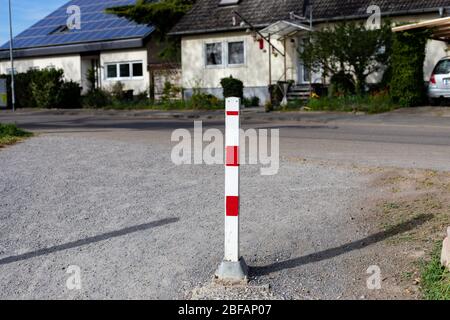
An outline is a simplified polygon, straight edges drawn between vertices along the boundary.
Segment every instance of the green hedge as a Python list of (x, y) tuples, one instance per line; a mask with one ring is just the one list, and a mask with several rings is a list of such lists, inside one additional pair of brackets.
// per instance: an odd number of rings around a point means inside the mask
[[(30, 70), (24, 73), (19, 73), (15, 75), (15, 87), (16, 107), (19, 108), (81, 108), (81, 88), (78, 83), (70, 81), (64, 81), (64, 72), (60, 69), (48, 68), (40, 70)], [(11, 90), (10, 85), (11, 79), (11, 75), (1, 75), (2, 78), (7, 78), (8, 82), (8, 101), (11, 101)]]
[(423, 69), (426, 53), (426, 45), (429, 38), (429, 32), (425, 31), (417, 31), (413, 32), (407, 32), (395, 33), (393, 39), (393, 44), (391, 62), (391, 68), (390, 93), (394, 101), (404, 107), (416, 106), (422, 104), (426, 99), (426, 93), (424, 81), (424, 74)]
[(224, 98), (233, 97), (237, 97), (243, 99), (243, 92), (244, 86), (242, 81), (238, 79), (236, 79), (230, 76), (229, 78), (224, 78), (221, 80), (221, 84), (223, 89), (223, 94)]

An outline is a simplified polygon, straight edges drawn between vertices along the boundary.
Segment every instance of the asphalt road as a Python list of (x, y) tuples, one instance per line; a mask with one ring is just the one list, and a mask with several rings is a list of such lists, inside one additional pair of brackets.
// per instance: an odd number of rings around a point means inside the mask
[[(441, 111), (445, 116), (436, 115), (432, 112), (420, 113), (413, 109), (387, 114), (376, 115), (322, 114), (307, 113), (299, 116), (302, 121), (278, 121), (277, 117), (264, 114), (256, 114), (249, 120), (243, 121), (244, 128), (280, 128), (281, 145), (280, 146), (282, 155), (319, 160), (331, 160), (341, 163), (352, 163), (376, 166), (387, 166), (444, 170), (449, 170), (450, 122), (449, 111)], [(14, 122), (27, 129), (44, 133), (88, 135), (94, 132), (96, 136), (122, 140), (132, 139), (146, 141), (168, 143), (171, 132), (178, 128), (192, 128), (194, 119), (181, 120), (171, 119), (153, 119), (148, 116), (107, 115), (103, 116), (85, 114), (67, 115), (53, 115), (49, 112), (31, 114), (27, 113), (13, 115), (9, 112), (2, 112), (0, 116), (0, 122)], [(211, 120), (203, 120), (204, 128), (218, 128), (223, 130), (223, 119)]]
[[(0, 298), (135, 299), (184, 298), (195, 288), (209, 282), (222, 257), (223, 237), (223, 167), (200, 165), (175, 166), (170, 159), (172, 130), (193, 127), (193, 120), (153, 120), (140, 117), (72, 115), (14, 115), (0, 113), (0, 122), (13, 122), (38, 133), (36, 137), (0, 151)], [(408, 125), (403, 117), (381, 121), (379, 116), (321, 116), (297, 122), (252, 119), (244, 123), (245, 128), (279, 128), (281, 133), (280, 170), (276, 176), (260, 176), (258, 166), (244, 166), (242, 170), (242, 253), (252, 268), (252, 284), (270, 284), (278, 297), (298, 299), (339, 298), (357, 298), (373, 294), (366, 287), (366, 270), (371, 265), (389, 265), (389, 257), (384, 256), (381, 242), (391, 235), (378, 233), (362, 209), (365, 205), (373, 176), (351, 166), (426, 168), (449, 171), (450, 141), (450, 126), (441, 118), (412, 115)], [(66, 285), (68, 268), (75, 265), (81, 269), (81, 290), (69, 290)], [(224, 128), (221, 120), (204, 121), (204, 128)], [(401, 233), (410, 224), (394, 229)]]

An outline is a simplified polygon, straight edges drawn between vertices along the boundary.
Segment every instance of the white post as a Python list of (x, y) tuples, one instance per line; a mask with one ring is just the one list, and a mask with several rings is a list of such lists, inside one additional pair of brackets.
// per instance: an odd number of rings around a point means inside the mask
[(226, 156), (225, 167), (225, 253), (224, 260), (217, 271), (216, 276), (220, 280), (241, 282), (247, 280), (247, 267), (244, 260), (240, 257), (239, 246), (239, 221), (240, 209), (239, 186), (240, 163), (239, 162), (240, 140), (240, 98), (226, 98), (225, 139), (225, 152)]
[(239, 168), (240, 120), (240, 99), (236, 98), (228, 98), (226, 102), (226, 121), (225, 152), (226, 156), (225, 171), (225, 260), (232, 262), (239, 262), (239, 215)]

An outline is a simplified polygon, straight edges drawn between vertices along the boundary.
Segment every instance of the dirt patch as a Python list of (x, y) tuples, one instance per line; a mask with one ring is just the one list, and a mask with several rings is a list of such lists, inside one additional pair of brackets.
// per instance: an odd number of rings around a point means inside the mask
[(420, 299), (420, 263), (429, 257), (437, 241), (441, 241), (445, 236), (446, 229), (450, 224), (450, 172), (441, 172), (429, 170), (412, 170), (390, 169), (381, 171), (372, 171), (376, 177), (373, 181), (371, 187), (378, 192), (373, 197), (369, 216), (371, 220), (371, 224), (378, 229), (388, 233), (402, 226), (403, 230), (397, 230), (382, 243), (384, 252), (388, 262), (381, 268), (385, 270), (383, 282), (385, 289), (372, 294), (372, 298), (385, 298)]
[(389, 238), (390, 242), (397, 243), (408, 242), (425, 245), (433, 245), (436, 241), (441, 240), (445, 237), (445, 231), (450, 222), (450, 173), (425, 170), (402, 170), (404, 171), (387, 172), (374, 181), (374, 185), (387, 189), (388, 197), (377, 204), (377, 216), (381, 218), (381, 227), (386, 230), (394, 226), (411, 220), (421, 216), (430, 216), (429, 220), (419, 226), (399, 235)]

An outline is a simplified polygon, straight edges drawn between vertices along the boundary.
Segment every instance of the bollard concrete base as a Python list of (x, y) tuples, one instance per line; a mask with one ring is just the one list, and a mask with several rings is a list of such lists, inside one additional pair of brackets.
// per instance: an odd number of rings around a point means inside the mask
[(215, 276), (217, 280), (229, 283), (248, 283), (248, 267), (243, 258), (242, 258), (237, 262), (223, 261), (216, 272)]

